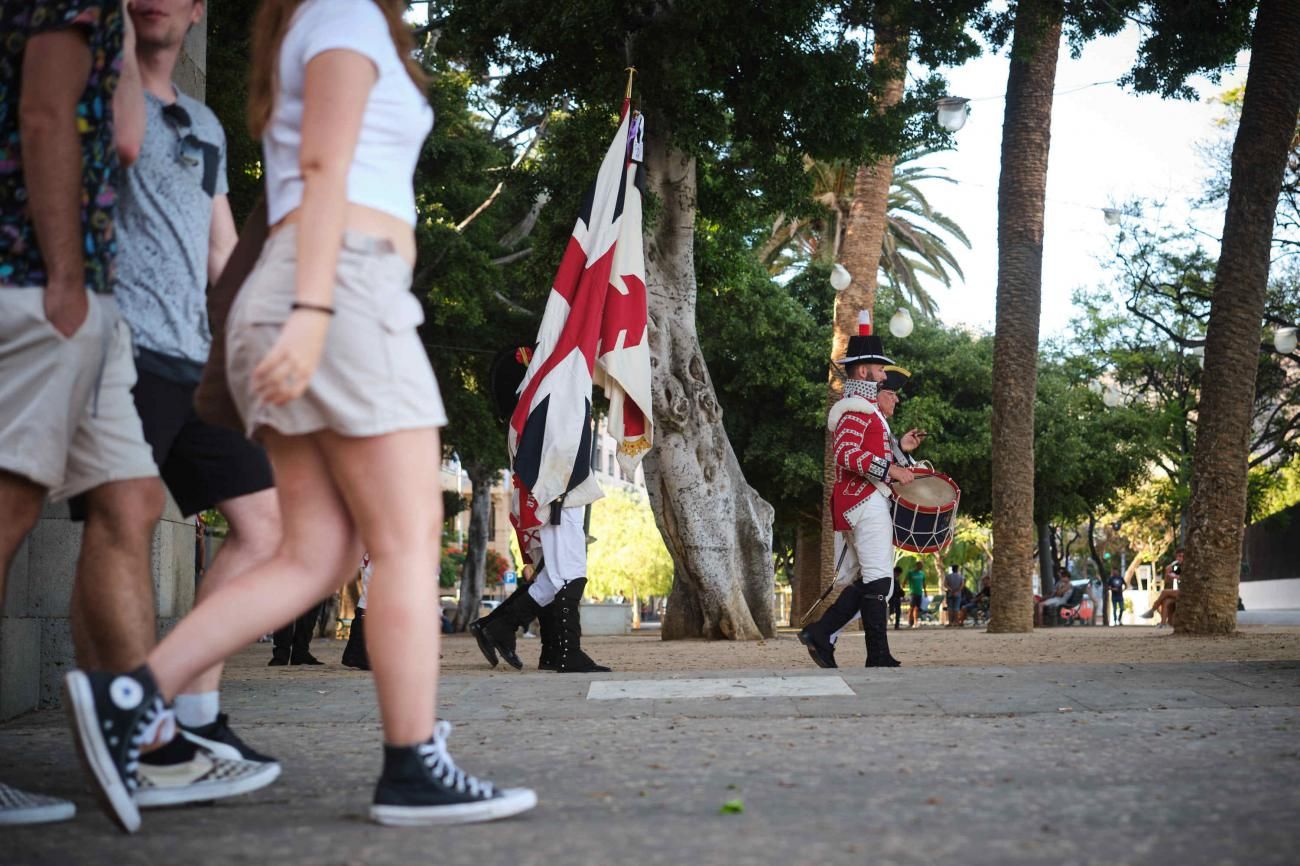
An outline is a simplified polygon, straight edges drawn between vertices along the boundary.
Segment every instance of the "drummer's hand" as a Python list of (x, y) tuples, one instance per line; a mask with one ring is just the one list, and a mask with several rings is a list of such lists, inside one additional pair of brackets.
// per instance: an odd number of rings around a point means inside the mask
[(913, 428), (906, 433), (902, 438), (900, 442), (900, 446), (904, 452), (910, 452), (916, 449), (923, 442), (927, 435), (926, 431)]
[(889, 477), (893, 482), (906, 484), (911, 482), (915, 479), (915, 475), (911, 470), (896, 464), (890, 466), (888, 473)]

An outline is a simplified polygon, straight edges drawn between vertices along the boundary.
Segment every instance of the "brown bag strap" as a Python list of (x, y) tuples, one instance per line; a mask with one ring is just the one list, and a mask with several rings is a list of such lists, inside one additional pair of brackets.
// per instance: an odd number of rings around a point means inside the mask
[(241, 417), (230, 394), (225, 375), (225, 329), (227, 318), (236, 296), (257, 262), (268, 234), (266, 199), (263, 191), (244, 224), (236, 245), (215, 285), (210, 286), (207, 295), (207, 308), (212, 337), (210, 353), (194, 396), (194, 406), (199, 417), (207, 423), (232, 428), (244, 433)]

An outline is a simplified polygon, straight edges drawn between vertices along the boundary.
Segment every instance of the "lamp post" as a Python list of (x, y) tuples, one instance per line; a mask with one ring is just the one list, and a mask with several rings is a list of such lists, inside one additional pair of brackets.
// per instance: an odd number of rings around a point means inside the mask
[(913, 332), (914, 326), (913, 320), (908, 309), (904, 307), (899, 307), (892, 316), (889, 322), (889, 327), (890, 333), (895, 337), (900, 338), (905, 338)]
[(852, 281), (851, 273), (841, 264), (837, 263), (833, 267), (830, 276), (830, 282), (835, 291), (841, 292), (848, 288)]
[(937, 121), (946, 132), (954, 133), (963, 128), (970, 113), (969, 100), (965, 98), (948, 96), (939, 99), (935, 102)]

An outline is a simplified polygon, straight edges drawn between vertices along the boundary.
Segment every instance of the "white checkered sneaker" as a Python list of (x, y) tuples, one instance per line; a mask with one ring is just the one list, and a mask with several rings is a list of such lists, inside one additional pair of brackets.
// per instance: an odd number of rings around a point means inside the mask
[(29, 793), (0, 782), (0, 825), (18, 825), (57, 822), (73, 818), (75, 814), (75, 805), (70, 801), (39, 794)]
[(199, 748), (190, 760), (172, 764), (152, 764), (141, 761), (136, 770), (137, 786), (134, 794), (135, 804), (141, 808), (155, 808), (227, 798), (255, 791), (272, 783), (279, 775), (281, 769), (279, 763), (263, 763), (218, 757)]

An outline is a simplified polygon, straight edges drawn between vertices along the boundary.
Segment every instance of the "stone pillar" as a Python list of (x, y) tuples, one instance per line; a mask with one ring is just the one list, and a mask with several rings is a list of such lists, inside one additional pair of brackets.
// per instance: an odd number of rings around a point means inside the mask
[[(82, 525), (70, 519), (66, 504), (47, 505), (39, 522), (17, 553), (8, 579), (3, 615), (0, 619), (0, 720), (59, 702), (62, 677), (75, 662), (69, 615), (71, 594), (81, 542)], [(185, 520), (169, 496), (167, 508), (153, 535), (151, 558), (151, 576), (160, 633), (169, 628), (193, 606), (195, 539), (193, 522)]]

